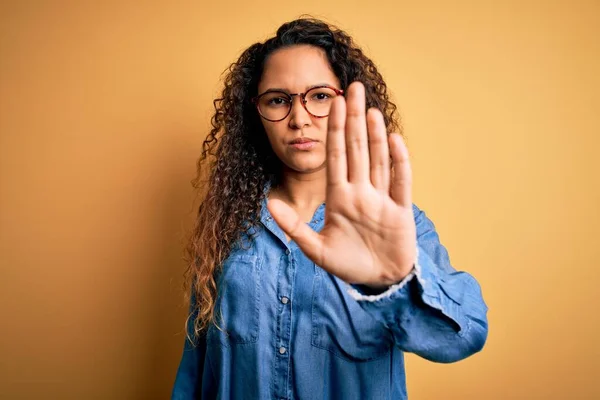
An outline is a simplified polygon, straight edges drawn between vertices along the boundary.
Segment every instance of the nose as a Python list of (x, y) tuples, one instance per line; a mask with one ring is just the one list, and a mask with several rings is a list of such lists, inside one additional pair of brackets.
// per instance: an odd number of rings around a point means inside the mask
[(306, 126), (309, 126), (312, 122), (311, 116), (304, 107), (302, 103), (302, 98), (299, 96), (293, 96), (291, 105), (289, 125), (291, 129), (300, 129)]

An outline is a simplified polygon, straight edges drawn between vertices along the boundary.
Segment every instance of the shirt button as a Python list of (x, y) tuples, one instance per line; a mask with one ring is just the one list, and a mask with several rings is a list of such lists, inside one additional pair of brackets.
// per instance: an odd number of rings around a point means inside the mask
[(288, 255), (290, 254), (290, 250), (288, 249), (286, 249), (286, 253), (285, 251), (286, 255)]
[(281, 301), (283, 304), (287, 304), (289, 300), (287, 297), (282, 297)]
[(286, 348), (284, 347), (280, 347), (279, 349), (279, 353), (281, 354), (285, 354), (286, 352)]

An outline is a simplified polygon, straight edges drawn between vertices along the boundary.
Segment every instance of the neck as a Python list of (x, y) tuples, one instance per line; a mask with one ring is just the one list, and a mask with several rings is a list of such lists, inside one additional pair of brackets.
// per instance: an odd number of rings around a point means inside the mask
[(326, 195), (326, 169), (324, 168), (309, 174), (300, 174), (294, 171), (284, 170), (281, 182), (277, 187), (273, 188), (273, 194), (278, 198), (286, 202), (293, 208), (299, 210), (314, 210), (325, 201)]

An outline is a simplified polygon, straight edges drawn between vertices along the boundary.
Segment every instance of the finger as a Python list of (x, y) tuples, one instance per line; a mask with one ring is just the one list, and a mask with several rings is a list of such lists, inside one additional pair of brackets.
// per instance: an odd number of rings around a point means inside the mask
[(328, 119), (328, 130), (326, 142), (326, 146), (327, 160), (326, 164), (327, 168), (327, 185), (339, 185), (347, 182), (347, 165), (345, 139), (344, 137), (345, 131), (345, 127), (346, 105), (343, 96), (337, 96), (333, 102)]
[(367, 121), (370, 163), (370, 175), (372, 185), (377, 189), (383, 191), (387, 194), (389, 190), (390, 180), (390, 166), (388, 141), (385, 123), (382, 113), (377, 108), (372, 108), (367, 111)]
[(359, 82), (354, 82), (349, 86), (348, 92), (345, 133), (348, 170), (348, 180), (354, 183), (363, 182), (369, 180), (369, 158), (365, 109), (365, 90), (363, 84)]
[(285, 202), (275, 199), (268, 201), (267, 206), (271, 214), (279, 226), (291, 239), (295, 241), (303, 252), (318, 265), (322, 265), (323, 257), (323, 243), (320, 235), (316, 232), (300, 218), (296, 211), (290, 207)]
[(390, 149), (394, 169), (394, 173), (390, 189), (391, 196), (396, 203), (401, 206), (408, 207), (412, 205), (412, 171), (409, 159), (408, 151), (404, 141), (401, 135), (396, 133), (389, 135)]

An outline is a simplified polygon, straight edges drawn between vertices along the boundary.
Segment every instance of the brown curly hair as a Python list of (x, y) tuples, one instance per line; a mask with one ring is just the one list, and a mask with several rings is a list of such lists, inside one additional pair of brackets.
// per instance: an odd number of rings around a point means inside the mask
[(312, 18), (301, 18), (284, 24), (278, 29), (275, 36), (262, 43), (254, 43), (226, 70), (222, 95), (214, 101), (215, 112), (211, 120), (212, 129), (203, 143), (202, 153), (197, 163), (197, 177), (191, 182), (199, 192), (202, 199), (193, 230), (186, 249), (185, 291), (190, 301), (190, 314), (186, 322), (188, 337), (197, 337), (212, 323), (218, 325), (213, 311), (217, 294), (217, 277), (223, 262), (239, 239), (246, 235), (253, 236), (248, 230), (259, 225), (261, 203), (265, 196), (264, 187), (268, 182), (275, 186), (280, 182), (281, 163), (271, 148), (255, 107), (251, 100), (256, 94), (265, 63), (270, 54), (282, 48), (301, 44), (316, 46), (324, 51), (333, 70), (341, 84), (341, 89), (345, 89), (354, 81), (361, 81), (365, 87), (367, 107), (375, 107), (382, 111), (388, 132), (402, 133), (396, 106), (389, 98), (387, 86), (374, 64), (344, 31), (323, 21)]

